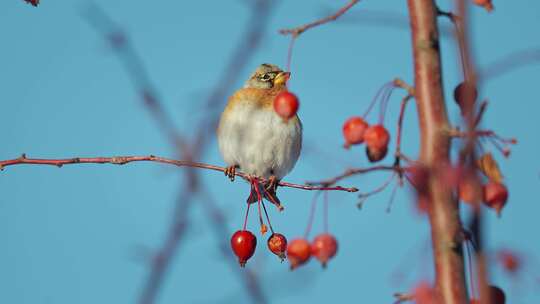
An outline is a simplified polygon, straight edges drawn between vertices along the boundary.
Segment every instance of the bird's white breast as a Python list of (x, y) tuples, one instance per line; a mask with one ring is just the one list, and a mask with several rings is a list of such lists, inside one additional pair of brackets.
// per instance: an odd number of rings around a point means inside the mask
[(261, 108), (249, 103), (243, 103), (235, 106), (227, 111), (221, 118), (218, 134), (219, 147), (226, 164), (240, 166), (240, 170), (246, 173), (267, 178), (272, 174), (280, 179), (292, 170), (300, 154), (302, 137), (302, 127), (299, 119), (292, 119), (286, 122), (270, 108)]

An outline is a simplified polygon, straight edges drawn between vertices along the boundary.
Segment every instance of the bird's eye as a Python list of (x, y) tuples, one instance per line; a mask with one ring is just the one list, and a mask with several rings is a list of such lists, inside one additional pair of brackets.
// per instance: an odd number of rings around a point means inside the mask
[(269, 81), (275, 78), (276, 77), (276, 73), (266, 73), (264, 74), (259, 76), (259, 80), (264, 81)]
[(269, 81), (271, 78), (272, 77), (268, 74), (264, 74), (260, 76), (259, 75), (259, 79), (263, 81)]

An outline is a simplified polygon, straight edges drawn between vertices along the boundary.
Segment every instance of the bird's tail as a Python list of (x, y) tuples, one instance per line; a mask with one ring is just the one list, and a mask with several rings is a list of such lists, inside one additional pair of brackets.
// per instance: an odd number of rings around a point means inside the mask
[(261, 183), (257, 181), (253, 181), (255, 182), (251, 182), (251, 191), (249, 196), (247, 199), (247, 203), (250, 204), (257, 202), (260, 196), (261, 200), (263, 198), (275, 205), (281, 212), (284, 208), (276, 194), (276, 190), (271, 188), (267, 188)]

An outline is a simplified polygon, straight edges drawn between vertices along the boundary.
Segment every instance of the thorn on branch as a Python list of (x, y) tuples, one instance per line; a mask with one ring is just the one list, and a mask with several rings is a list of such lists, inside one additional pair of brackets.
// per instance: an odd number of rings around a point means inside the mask
[(396, 299), (397, 300), (393, 303), (396, 304), (398, 304), (409, 301), (413, 301), (414, 300), (414, 296), (413, 294), (399, 293), (395, 293), (394, 296)]
[(459, 20), (459, 16), (458, 16), (451, 12), (444, 11), (440, 9), (437, 6), (437, 15), (440, 16), (448, 18), (451, 22), (455, 23)]

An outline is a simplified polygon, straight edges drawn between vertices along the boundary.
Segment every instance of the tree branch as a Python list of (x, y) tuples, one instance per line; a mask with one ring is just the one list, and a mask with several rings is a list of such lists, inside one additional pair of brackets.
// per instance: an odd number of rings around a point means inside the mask
[[(152, 155), (144, 156), (127, 156), (105, 157), (98, 157), (84, 158), (80, 157), (61, 159), (41, 159), (27, 158), (24, 153), (21, 157), (14, 159), (0, 161), (0, 170), (2, 170), (6, 167), (16, 165), (28, 164), (37, 165), (50, 165), (60, 167), (65, 165), (90, 163), (97, 164), (107, 164), (122, 165), (133, 162), (155, 162), (184, 167), (196, 168), (224, 172), (226, 168), (214, 165), (191, 161), (179, 160), (171, 159)], [(359, 190), (353, 187), (349, 188), (338, 186), (331, 187), (306, 185), (297, 184), (285, 182), (279, 182), (279, 186), (311, 191), (315, 190), (356, 192)], [(250, 180), (250, 175), (241, 172), (237, 172), (234, 174), (246, 180)], [(263, 178), (262, 182), (266, 182)]]
[(287, 70), (290, 71), (293, 49), (296, 38), (304, 32), (312, 28), (334, 21), (347, 12), (351, 8), (361, 0), (351, 0), (350, 2), (333, 14), (326, 17), (294, 28), (284, 29), (279, 30), (279, 33), (283, 35), (291, 35), (291, 39), (288, 50), (287, 59)]
[(295, 38), (304, 32), (310, 29), (324, 24), (333, 21), (337, 19), (345, 13), (356, 4), (361, 0), (352, 0), (347, 4), (341, 8), (335, 13), (326, 17), (294, 28), (284, 29), (279, 30), (279, 33), (283, 35), (291, 35)]
[[(449, 163), (450, 139), (447, 131), (449, 127), (448, 118), (445, 106), (441, 81), (442, 77), (437, 20), (437, 8), (433, 0), (408, 0), (414, 59), (415, 81), (415, 95), (420, 126), (421, 136), (420, 162), (437, 173), (436, 167)], [(453, 195), (453, 189), (445, 184), (441, 174), (430, 174), (428, 185), (429, 211), (435, 265), (436, 281), (436, 290), (440, 303), (451, 304), (460, 304), (468, 302), (467, 291), (465, 283), (464, 264), (461, 242), (461, 233), (462, 229), (458, 203)]]

